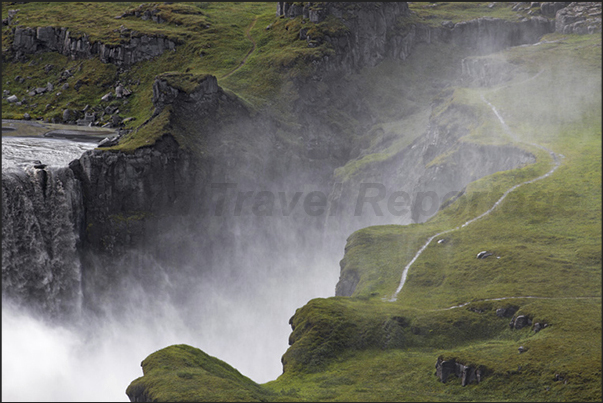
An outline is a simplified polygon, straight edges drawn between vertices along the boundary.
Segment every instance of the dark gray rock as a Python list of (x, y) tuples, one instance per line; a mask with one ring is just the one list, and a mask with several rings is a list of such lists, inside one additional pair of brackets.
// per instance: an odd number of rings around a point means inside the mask
[(18, 27), (14, 28), (14, 39), (11, 47), (17, 58), (21, 58), (25, 55), (41, 52), (58, 52), (73, 59), (85, 59), (97, 56), (105, 63), (111, 63), (120, 66), (129, 66), (139, 61), (151, 59), (168, 50), (174, 51), (176, 44), (171, 40), (158, 36), (150, 36), (132, 37), (129, 42), (116, 45), (109, 45), (99, 42), (91, 43), (86, 34), (78, 38), (72, 37), (70, 31), (66, 28), (49, 27), (34, 28)]
[(118, 115), (113, 115), (111, 118), (111, 122), (113, 126), (113, 127), (117, 127), (121, 124), (123, 119)]
[(555, 18), (557, 11), (558, 11), (563, 8), (564, 8), (571, 3), (569, 2), (541, 2), (540, 7), (542, 15), (548, 18)]
[(517, 307), (507, 307), (505, 308), (500, 308), (496, 310), (496, 314), (498, 317), (505, 318), (509, 318), (513, 317), (513, 316), (518, 309)]
[(513, 329), (519, 330), (523, 328), (532, 324), (532, 321), (528, 316), (524, 315), (520, 315), (516, 317), (513, 317), (509, 324), (509, 326)]
[(217, 80), (215, 76), (208, 75), (200, 81), (192, 92), (187, 93), (169, 85), (166, 79), (158, 78), (153, 84), (153, 93), (152, 100), (155, 107), (155, 115), (160, 113), (165, 106), (176, 103), (197, 103), (204, 114), (210, 114), (217, 110), (218, 104), (221, 98), (225, 96), (223, 90), (218, 87)]
[(7, 99), (8, 102), (13, 103), (18, 101), (18, 97), (15, 95), (10, 95)]
[(115, 91), (115, 95), (118, 99), (123, 97), (124, 95), (124, 87), (120, 84), (116, 86)]
[(24, 113), (23, 118), (25, 120), (29, 120), (31, 119), (31, 115), (30, 117), (29, 113), (25, 112), (27, 113)]
[[(324, 40), (330, 42), (335, 50), (335, 55), (318, 61), (324, 71), (341, 70), (348, 72), (364, 67), (374, 66), (386, 57), (406, 59), (418, 43), (444, 42), (475, 49), (477, 54), (486, 54), (498, 51), (507, 47), (538, 42), (543, 35), (555, 31), (554, 22), (542, 17), (527, 18), (519, 22), (515, 22), (487, 17), (480, 18), (455, 24), (447, 20), (442, 27), (430, 27), (419, 24), (410, 24), (404, 27), (397, 25), (398, 18), (410, 15), (407, 4), (403, 2), (381, 3), (360, 3), (353, 9), (346, 9), (347, 3), (332, 2), (317, 6), (313, 5), (308, 11), (310, 20), (318, 23), (329, 15), (339, 18), (348, 29), (347, 33), (334, 37), (325, 37)], [(293, 17), (304, 13), (303, 8), (285, 2), (277, 4), (277, 15)]]
[(476, 367), (470, 366), (466, 366), (458, 362), (454, 359), (446, 361), (439, 356), (435, 363), (436, 372), (435, 374), (442, 383), (444, 383), (448, 380), (450, 376), (454, 374), (457, 378), (461, 378), (461, 384), (463, 387), (471, 383), (480, 383), (483, 379), (486, 370), (481, 366)]

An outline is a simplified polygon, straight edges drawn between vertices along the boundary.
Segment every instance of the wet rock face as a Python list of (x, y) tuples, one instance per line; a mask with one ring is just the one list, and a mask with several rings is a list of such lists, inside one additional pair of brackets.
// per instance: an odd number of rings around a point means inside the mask
[(127, 221), (127, 215), (142, 212), (149, 215), (156, 214), (181, 214), (187, 211), (194, 197), (188, 193), (195, 189), (194, 183), (201, 179), (196, 177), (191, 156), (182, 150), (171, 136), (165, 136), (152, 148), (141, 148), (130, 154), (119, 152), (105, 152), (98, 150), (87, 152), (79, 159), (71, 162), (70, 167), (82, 184), (86, 209), (87, 242), (92, 248), (102, 252), (117, 254), (133, 245), (140, 234), (130, 234), (128, 243), (124, 237), (126, 234), (118, 232), (111, 217), (118, 218), (121, 213)]
[(129, 66), (142, 60), (148, 60), (160, 55), (165, 51), (174, 51), (176, 44), (167, 38), (143, 35), (139, 37), (133, 37), (126, 43), (118, 45), (109, 45), (98, 42), (91, 42), (86, 35), (79, 38), (72, 37), (70, 31), (66, 28), (50, 27), (41, 27), (33, 28), (21, 26), (14, 28), (14, 40), (11, 46), (17, 59), (27, 54), (56, 51), (73, 59), (85, 59), (98, 56), (102, 62), (114, 64), (120, 66)]

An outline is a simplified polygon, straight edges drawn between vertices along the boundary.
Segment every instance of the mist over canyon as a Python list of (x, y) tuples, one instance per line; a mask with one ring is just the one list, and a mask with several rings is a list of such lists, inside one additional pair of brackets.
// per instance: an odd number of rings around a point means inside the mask
[[(453, 207), (454, 214), (466, 219), (476, 216), (512, 182), (466, 193), (473, 182), (524, 168), (514, 180), (525, 182), (549, 170), (548, 153), (533, 145), (544, 141), (513, 120), (512, 103), (493, 91), (482, 97), (487, 90), (517, 91), (511, 97), (531, 99), (534, 118), (554, 110), (554, 120), (542, 124), (561, 127), (600, 102), (600, 80), (566, 54), (552, 67), (511, 52), (568, 40), (559, 36), (601, 36), (600, 4), (588, 3), (492, 3), (482, 7), (523, 13), (520, 20), (480, 16), (430, 25), (407, 3), (280, 3), (219, 6), (212, 3), (132, 3), (114, 18), (121, 43), (91, 30), (83, 35), (66, 23), (42, 19), (20, 2), (3, 7), (4, 29), (3, 66), (27, 65), (41, 71), (46, 57), (53, 57), (53, 69), (82, 75), (79, 96), (94, 86), (93, 72), (107, 68), (110, 82), (97, 90), (137, 88), (133, 96), (115, 91), (92, 107), (77, 108), (76, 95), (59, 118), (46, 115), (46, 122), (71, 123), (90, 118), (115, 129), (116, 136), (104, 144), (24, 136), (3, 130), (12, 115), (42, 101), (42, 91), (17, 107), (7, 93), (3, 99), (2, 244), (3, 400), (154, 400), (147, 386), (127, 387), (140, 375), (141, 361), (153, 352), (173, 344), (195, 346), (229, 364), (256, 383), (268, 383), (283, 374), (322, 363), (318, 347), (310, 360), (296, 349), (314, 319), (301, 326), (309, 301), (325, 298), (385, 301), (398, 284), (403, 263), (385, 294), (385, 279), (362, 272), (365, 267), (380, 267), (381, 251), (358, 262), (357, 247), (380, 245), (358, 230), (371, 226), (407, 226), (415, 229)], [(247, 41), (244, 57), (221, 69), (202, 68), (218, 45), (193, 48), (195, 31), (217, 29), (221, 17)], [(562, 83), (545, 98), (529, 95), (529, 82)], [(131, 33), (143, 23), (190, 30), (191, 39), (176, 31)], [(271, 45), (285, 39), (299, 46), (277, 60)], [(274, 90), (254, 87), (272, 72), (262, 69), (263, 56), (282, 76), (266, 79)], [(28, 14), (41, 25), (28, 27), (14, 21)], [(141, 117), (125, 126), (119, 108)], [(492, 104), (504, 104), (511, 131)], [(415, 243), (398, 244), (403, 253), (415, 254)], [(569, 190), (550, 199), (560, 204), (573, 195)], [(190, 15), (207, 19), (206, 25), (186, 23)], [(242, 13), (236, 23), (217, 13)], [(541, 193), (528, 195), (525, 204), (540, 202)], [(544, 142), (551, 147), (561, 136), (553, 132)], [(397, 345), (387, 319), (388, 344)], [(3, 81), (19, 81), (3, 72)], [(289, 62), (288, 54), (302, 55)]]

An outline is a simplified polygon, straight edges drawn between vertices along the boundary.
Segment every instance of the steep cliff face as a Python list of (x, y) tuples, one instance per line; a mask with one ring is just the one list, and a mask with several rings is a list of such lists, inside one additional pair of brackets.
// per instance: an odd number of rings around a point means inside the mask
[[(365, 67), (373, 67), (387, 57), (405, 60), (419, 43), (441, 42), (473, 49), (477, 55), (495, 52), (507, 47), (537, 42), (543, 35), (555, 31), (555, 22), (544, 17), (537, 16), (514, 22), (495, 18), (485, 17), (457, 23), (448, 22), (439, 28), (405, 21), (412, 15), (406, 2), (382, 3), (308, 3), (302, 6), (286, 2), (278, 2), (277, 14), (291, 18), (302, 16), (318, 24), (329, 17), (339, 19), (348, 29), (346, 33), (335, 37), (325, 36), (318, 40), (330, 42), (335, 50), (334, 56), (326, 56), (319, 62), (321, 71), (335, 70), (349, 72)], [(305, 35), (310, 47), (313, 38)]]
[(14, 39), (11, 47), (17, 59), (25, 55), (40, 52), (57, 52), (73, 59), (85, 59), (98, 56), (102, 62), (126, 67), (143, 60), (148, 60), (160, 55), (165, 51), (175, 51), (175, 42), (164, 37), (142, 35), (138, 37), (130, 37), (128, 33), (128, 40), (121, 44), (115, 45), (105, 44), (99, 41), (91, 42), (87, 36), (74, 37), (67, 28), (54, 27), (50, 26), (33, 28), (17, 26), (13, 30)]
[(190, 155), (180, 149), (173, 137), (164, 136), (151, 148), (141, 148), (130, 154), (97, 150), (85, 153), (81, 158), (72, 162), (70, 166), (82, 184), (86, 206), (86, 240), (93, 249), (100, 249), (108, 253), (115, 253), (114, 247), (125, 248), (133, 243), (124, 238), (126, 233), (114, 233), (112, 220), (127, 219), (129, 215), (180, 214), (187, 211), (194, 195), (189, 195), (190, 191), (195, 189), (192, 184), (203, 180), (194, 169)]
[[(379, 224), (403, 224), (424, 222), (444, 207), (448, 201), (463, 193), (465, 187), (471, 182), (499, 171), (509, 170), (537, 161), (533, 155), (516, 147), (476, 144), (458, 140), (470, 132), (479, 120), (478, 113), (472, 108), (452, 103), (432, 116), (426, 132), (392, 158), (368, 165), (352, 179), (343, 179), (341, 192), (330, 194), (337, 199), (347, 219), (330, 225), (338, 225), (350, 233), (365, 226)], [(341, 265), (341, 274), (336, 289), (336, 296), (353, 296), (359, 278), (353, 267), (348, 267), (343, 259)]]

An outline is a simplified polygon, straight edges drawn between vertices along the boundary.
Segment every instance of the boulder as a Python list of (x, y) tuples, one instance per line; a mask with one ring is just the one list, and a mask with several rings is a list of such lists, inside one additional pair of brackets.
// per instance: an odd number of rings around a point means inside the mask
[(118, 144), (119, 140), (119, 138), (118, 136), (114, 136), (111, 138), (105, 138), (99, 142), (97, 147), (110, 147), (115, 145)]
[(113, 100), (113, 96), (111, 92), (110, 92), (106, 94), (101, 98), (102, 103), (103, 102), (109, 102), (112, 98)]
[(514, 329), (519, 330), (527, 326), (532, 324), (532, 320), (527, 316), (523, 315), (518, 315), (520, 316), (515, 317), (511, 320), (509, 324), (510, 328)]
[(493, 255), (493, 253), (491, 252), (485, 251), (481, 251), (483, 252), (479, 252), (476, 257), (479, 259), (483, 259), (488, 257), (489, 256)]
[(31, 118), (31, 117), (28, 113), (24, 113), (23, 118), (25, 120), (30, 120)]
[(445, 383), (453, 373), (457, 378), (461, 378), (461, 384), (463, 387), (471, 383), (480, 383), (483, 378), (485, 370), (482, 366), (467, 366), (458, 362), (454, 359), (450, 360), (443, 360), (441, 356), (437, 358), (435, 367), (436, 371), (435, 375), (439, 378), (440, 382)]
[(69, 109), (64, 109), (62, 115), (63, 121), (66, 122), (73, 120), (72, 113), (73, 112)]
[(13, 103), (18, 101), (18, 97), (15, 95), (10, 95), (7, 99), (8, 102)]
[(115, 94), (116, 98), (122, 98), (124, 95), (124, 88), (120, 83), (115, 89)]

